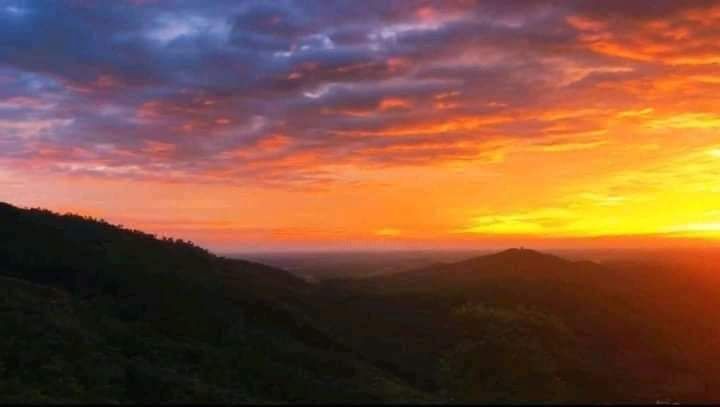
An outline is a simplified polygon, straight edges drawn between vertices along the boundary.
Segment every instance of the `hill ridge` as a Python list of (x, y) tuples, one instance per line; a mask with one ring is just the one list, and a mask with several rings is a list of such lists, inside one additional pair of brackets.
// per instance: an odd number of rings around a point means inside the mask
[[(421, 399), (425, 396), (389, 373), (361, 359), (327, 333), (323, 322), (307, 308), (309, 284), (288, 272), (254, 262), (224, 258), (183, 240), (164, 238), (74, 214), (59, 214), (43, 209), (24, 209), (0, 202), (0, 294), (0, 324), (8, 341), (0, 341), (0, 401), (70, 401), (121, 402), (191, 400), (196, 402), (365, 401), (392, 399), (391, 394), (403, 394), (399, 399)], [(65, 292), (68, 306), (59, 310), (46, 293)], [(18, 373), (15, 381), (2, 378), (24, 365), (29, 375)]]

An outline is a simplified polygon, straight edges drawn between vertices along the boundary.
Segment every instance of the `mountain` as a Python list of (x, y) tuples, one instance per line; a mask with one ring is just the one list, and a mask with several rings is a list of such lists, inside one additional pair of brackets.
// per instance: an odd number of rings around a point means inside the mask
[(430, 288), (430, 279), (435, 283), (462, 286), (468, 283), (477, 282), (500, 278), (541, 279), (546, 280), (564, 276), (569, 277), (578, 275), (574, 272), (581, 272), (585, 274), (589, 271), (597, 271), (599, 265), (588, 262), (571, 262), (555, 256), (527, 249), (509, 249), (504, 251), (457, 262), (434, 265), (416, 270), (368, 279), (363, 282), (367, 284), (401, 288), (407, 290), (413, 289), (414, 284), (420, 284), (419, 288)]
[[(634, 402), (653, 403), (658, 400), (701, 401), (719, 401), (720, 370), (708, 361), (720, 356), (717, 338), (719, 319), (712, 310), (720, 305), (718, 285), (708, 284), (708, 280), (689, 282), (684, 273), (662, 268), (617, 268), (586, 261), (569, 261), (556, 256), (525, 249), (512, 249), (455, 263), (361, 280), (327, 283), (339, 297), (331, 308), (336, 312), (335, 336), (352, 331), (353, 346), (388, 362), (387, 368), (425, 390), (440, 394), (451, 400), (479, 402)], [(352, 312), (359, 309), (366, 310), (356, 318), (364, 320), (365, 331), (352, 330)]]
[(575, 261), (527, 249), (513, 249), (460, 261), (363, 279), (335, 280), (311, 284), (285, 271), (253, 262), (223, 258), (185, 241), (158, 237), (89, 218), (0, 204), (0, 402), (378, 402), (593, 403), (720, 402), (720, 356), (720, 284), (713, 265), (698, 258), (701, 270), (690, 273), (686, 262), (643, 261), (609, 264)]
[(73, 215), (60, 215), (44, 210), (27, 210), (0, 203), (0, 303), (0, 326), (4, 326), (0, 347), (0, 399), (4, 402), (91, 402), (191, 401), (198, 402), (357, 401), (422, 400), (426, 397), (380, 369), (370, 365), (326, 334), (304, 309), (310, 285), (284, 271), (250, 262), (217, 257), (190, 243), (117, 227), (102, 221)]

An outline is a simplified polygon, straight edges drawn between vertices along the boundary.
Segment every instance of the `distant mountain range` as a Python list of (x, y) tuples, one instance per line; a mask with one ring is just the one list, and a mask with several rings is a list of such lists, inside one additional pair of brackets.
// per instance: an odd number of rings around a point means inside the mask
[(1, 402), (409, 402), (593, 402), (720, 401), (720, 318), (717, 314), (720, 292), (716, 279), (691, 278), (671, 267), (610, 266), (584, 261), (573, 261), (530, 250), (518, 249), (366, 279), (334, 280), (312, 284), (282, 270), (252, 262), (219, 257), (190, 243), (120, 228), (96, 219), (0, 204), (0, 389)]

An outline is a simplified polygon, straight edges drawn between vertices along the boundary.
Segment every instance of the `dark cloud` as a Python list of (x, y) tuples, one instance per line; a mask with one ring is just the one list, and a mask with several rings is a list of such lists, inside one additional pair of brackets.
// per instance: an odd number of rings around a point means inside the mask
[[(552, 1), (324, 1), (138, 1), (47, 1), (0, 0), (0, 161), (24, 165), (113, 176), (173, 175), (203, 179), (225, 176), (234, 180), (265, 175), (285, 180), (306, 180), (327, 177), (323, 165), (349, 162), (373, 165), (401, 165), (476, 157), (484, 150), (483, 141), (500, 137), (544, 137), (555, 123), (537, 119), (537, 109), (572, 107), (571, 94), (598, 96), (598, 89), (617, 81), (633, 82), (663, 74), (666, 62), (697, 65), (719, 59), (717, 26), (696, 21), (714, 2)], [(637, 103), (637, 94), (615, 93)], [(598, 120), (579, 124), (584, 129)]]

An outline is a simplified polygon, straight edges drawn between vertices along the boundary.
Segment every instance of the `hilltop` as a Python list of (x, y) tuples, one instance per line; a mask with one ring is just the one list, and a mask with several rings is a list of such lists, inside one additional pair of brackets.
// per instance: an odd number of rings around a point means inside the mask
[(187, 241), (158, 237), (91, 218), (0, 204), (0, 327), (0, 402), (386, 402), (433, 401), (513, 403), (524, 402), (652, 402), (663, 400), (694, 402), (720, 401), (720, 370), (713, 361), (720, 359), (717, 336), (720, 287), (715, 279), (696, 272), (690, 280), (683, 271), (658, 265), (635, 267), (569, 260), (533, 250), (515, 249), (363, 279), (336, 280), (311, 284), (283, 270), (253, 262), (219, 257)]
[(100, 220), (0, 204), (0, 288), (3, 293), (0, 314), (3, 336), (0, 346), (0, 397), (2, 401), (132, 402), (163, 401), (230, 402), (287, 401), (379, 401), (389, 399), (422, 400), (423, 396), (386, 373), (362, 361), (323, 332), (302, 307), (308, 284), (286, 272), (250, 262), (217, 257), (189, 242), (155, 236), (114, 226)]
[[(455, 400), (471, 402), (574, 401), (606, 403), (620, 400), (651, 403), (657, 400), (720, 401), (720, 394), (713, 390), (720, 381), (720, 370), (708, 362), (711, 355), (720, 356), (714, 337), (720, 320), (712, 310), (719, 305), (720, 288), (714, 279), (691, 280), (675, 269), (662, 267), (618, 268), (587, 261), (571, 261), (550, 254), (524, 249), (510, 249), (457, 262), (359, 280), (326, 283), (340, 296), (331, 308), (336, 314), (336, 335), (340, 337), (352, 327), (350, 315), (354, 309), (365, 309), (366, 329), (346, 338), (358, 348), (389, 364), (389, 368), (425, 390), (439, 392)], [(422, 376), (417, 372), (434, 372)]]

